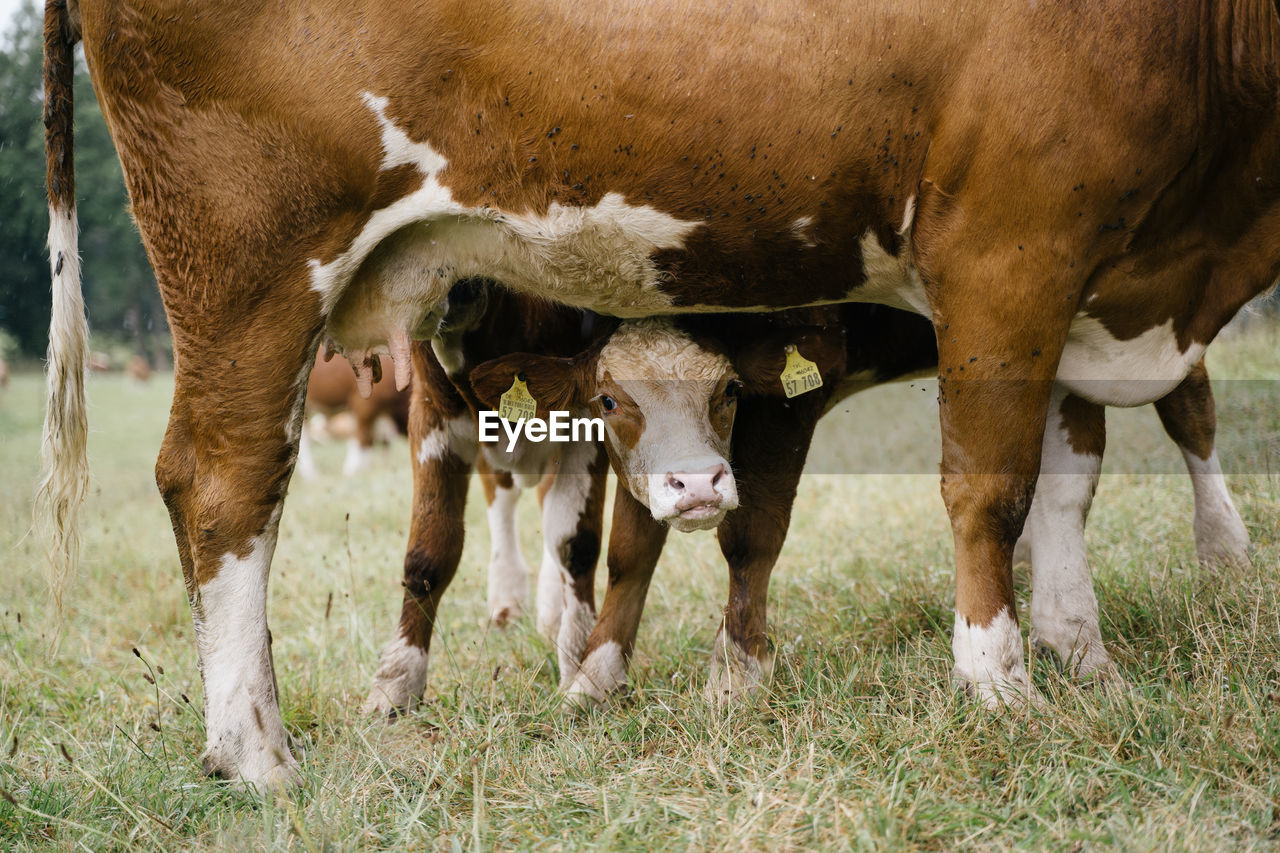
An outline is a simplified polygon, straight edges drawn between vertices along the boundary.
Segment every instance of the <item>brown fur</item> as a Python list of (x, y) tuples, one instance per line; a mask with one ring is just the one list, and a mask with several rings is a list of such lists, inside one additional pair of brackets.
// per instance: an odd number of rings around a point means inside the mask
[(1178, 445), (1203, 460), (1207, 460), (1213, 454), (1216, 429), (1216, 412), (1207, 370), (1202, 359), (1173, 392), (1156, 402), (1155, 406), (1165, 430)]
[[(84, 1), (78, 5), (88, 67), (125, 173), (131, 205), (160, 286), (174, 338), (176, 396), (157, 472), (190, 580), (208, 581), (226, 554), (243, 555), (279, 505), (290, 473), (300, 383), (327, 322), (310, 270), (345, 253), (376, 212), (422, 184), (408, 168), (382, 170), (381, 129), (362, 92), (388, 97), (386, 116), (414, 142), (428, 142), (449, 163), (438, 178), (454, 200), (502, 214), (546, 213), (552, 203), (593, 204), (610, 194), (699, 225), (680, 247), (651, 253), (668, 310), (794, 306), (847, 299), (865, 277), (858, 240), (870, 232), (890, 253), (912, 252), (937, 332), (942, 377), (965, 366), (973, 383), (948, 384), (941, 394), (944, 494), (956, 537), (957, 611), (982, 625), (1002, 607), (1014, 612), (1008, 559), (1035, 481), (1050, 384), (1073, 316), (1082, 310), (1123, 340), (1170, 321), (1179, 344), (1207, 343), (1243, 303), (1280, 274), (1280, 20), (1272, 0), (1108, 0), (1078, 5), (1002, 0), (976, 5), (901, 2), (764, 4), (730, 15), (722, 3), (670, 0), (661, 5), (559, 0), (432, 0), (406, 5), (189, 4), (172, 0)], [(55, 2), (46, 15), (50, 191), (69, 199), (69, 45), (73, 16)], [(84, 410), (65, 348), (52, 358), (51, 427)], [(601, 290), (593, 279), (561, 297), (603, 311), (635, 311), (630, 292)], [(65, 532), (79, 497), (47, 501)], [(84, 472), (83, 449), (64, 444), (72, 460), (60, 484)], [(909, 198), (916, 198), (914, 228), (897, 236)]]

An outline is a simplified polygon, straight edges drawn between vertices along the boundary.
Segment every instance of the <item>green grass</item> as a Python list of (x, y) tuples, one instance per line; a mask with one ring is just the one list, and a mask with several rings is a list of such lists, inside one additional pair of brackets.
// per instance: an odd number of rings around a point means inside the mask
[[(84, 520), (84, 565), (68, 594), (68, 620), (57, 656), (49, 656), (51, 621), (37, 545), (28, 532), (41, 412), (40, 377), (20, 374), (0, 397), (0, 784), (0, 849), (219, 848), (900, 848), (1121, 846), (1128, 849), (1273, 847), (1280, 843), (1280, 410), (1268, 383), (1220, 382), (1224, 465), (1232, 488), (1257, 546), (1254, 570), (1206, 573), (1195, 563), (1189, 486), (1150, 409), (1113, 413), (1107, 466), (1089, 538), (1105, 634), (1133, 690), (1117, 694), (1077, 689), (1045, 663), (1033, 661), (1033, 677), (1053, 706), (1045, 713), (985, 713), (947, 687), (952, 566), (949, 530), (938, 493), (936, 415), (929, 383), (889, 387), (856, 398), (822, 423), (812, 469), (907, 472), (806, 476), (771, 592), (771, 626), (779, 657), (774, 679), (759, 700), (718, 713), (699, 700), (727, 578), (712, 535), (673, 536), (657, 573), (633, 666), (634, 691), (625, 701), (581, 717), (559, 711), (553, 653), (524, 620), (505, 632), (486, 630), (483, 509), (478, 486), (467, 509), (471, 536), (438, 624), (427, 702), (419, 713), (390, 725), (363, 719), (357, 710), (397, 612), (410, 487), (405, 444), (381, 452), (369, 476), (340, 478), (341, 447), (320, 447), (321, 481), (295, 483), (285, 514), (271, 589), (272, 629), (285, 721), (301, 747), (304, 785), (289, 796), (262, 801), (200, 775), (200, 690), (188, 612), (167, 517), (151, 477), (171, 393), (164, 376), (140, 389), (115, 376), (94, 376), (91, 387), (93, 489)], [(1265, 330), (1216, 344), (1210, 368), (1219, 379), (1280, 379), (1280, 336)], [(532, 498), (523, 506), (523, 544), (531, 562), (539, 549)]]

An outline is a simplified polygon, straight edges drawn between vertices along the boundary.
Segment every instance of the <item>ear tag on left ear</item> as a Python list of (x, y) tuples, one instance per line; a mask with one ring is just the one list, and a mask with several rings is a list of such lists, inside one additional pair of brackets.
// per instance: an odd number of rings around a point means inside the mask
[(803, 357), (792, 343), (785, 346), (786, 362), (780, 376), (781, 381), (786, 397), (791, 398), (822, 387), (823, 381), (816, 364)]
[(528, 390), (526, 382), (521, 374), (515, 374), (512, 386), (500, 397), (498, 412), (501, 418), (510, 422), (515, 422), (535, 418), (537, 409), (536, 400)]

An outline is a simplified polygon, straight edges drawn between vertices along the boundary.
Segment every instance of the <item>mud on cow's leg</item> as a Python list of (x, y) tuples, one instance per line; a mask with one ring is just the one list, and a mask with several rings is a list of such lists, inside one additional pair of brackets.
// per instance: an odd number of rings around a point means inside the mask
[(581, 666), (566, 692), (566, 702), (579, 707), (602, 702), (626, 682), (629, 663), (651, 579), (666, 539), (668, 528), (654, 520), (648, 507), (640, 503), (620, 484), (616, 491), (607, 561), (609, 577), (604, 603), (595, 626), (587, 640)]
[(1249, 534), (1228, 492), (1215, 446), (1216, 428), (1215, 404), (1209, 377), (1202, 359), (1175, 389), (1155, 404), (1165, 430), (1180, 448), (1192, 481), (1195, 502), (1194, 529), (1197, 552), (1200, 562), (1206, 566), (1251, 566)]
[(1098, 609), (1085, 547), (1085, 526), (1099, 477), (1105, 445), (1105, 408), (1069, 393), (1063, 386), (1054, 386), (1042, 445), (1041, 472), (1026, 526), (1031, 539), (1033, 645), (1056, 652), (1068, 673), (1077, 677), (1091, 676), (1113, 680), (1119, 677), (1101, 638)]
[[(307, 379), (322, 321), (317, 311), (262, 311), (247, 315), (230, 311), (211, 317), (176, 316), (174, 331), (177, 370), (170, 419), (156, 469), (157, 482), (171, 516), (191, 607), (204, 691), (206, 742), (202, 765), (208, 773), (265, 789), (294, 781), (297, 766), (280, 714), (266, 610), (268, 577), (288, 480), (296, 458)], [(217, 338), (201, 337), (216, 327)], [(238, 316), (239, 326), (226, 328)]]
[(560, 578), (562, 605), (558, 629), (554, 637), (560, 669), (560, 687), (566, 690), (578, 672), (584, 649), (595, 620), (594, 574), (600, 551), (605, 482), (608, 468), (608, 459), (602, 447), (594, 443), (576, 442), (563, 445), (553, 480), (543, 499), (542, 510), (544, 550), (543, 576), (553, 569)]
[(501, 627), (520, 617), (528, 597), (528, 577), (530, 572), (519, 546), (516, 510), (522, 490), (511, 473), (503, 470), (495, 470), (481, 453), (477, 460), (477, 467), (486, 499), (490, 546), (488, 573), (488, 605), (490, 618), (494, 625)]
[(772, 675), (773, 655), (767, 631), (767, 597), (771, 574), (784, 544), (796, 491), (816, 422), (822, 413), (827, 394), (812, 392), (793, 400), (755, 399), (741, 401), (734, 428), (733, 453), (740, 508), (728, 514), (717, 530), (720, 547), (728, 564), (730, 585), (728, 599), (713, 648), (705, 699), (724, 704), (752, 693)]
[(413, 473), (413, 500), (411, 526), (404, 564), (404, 595), (397, 635), (384, 647), (364, 711), (389, 716), (410, 709), (422, 696), (427, 676), (429, 647), (438, 606), (444, 592), (456, 572), (462, 554), (465, 503), (476, 445), (473, 423), (465, 403), (453, 389), (424, 343), (413, 349), (414, 380), (410, 411), (409, 436)]

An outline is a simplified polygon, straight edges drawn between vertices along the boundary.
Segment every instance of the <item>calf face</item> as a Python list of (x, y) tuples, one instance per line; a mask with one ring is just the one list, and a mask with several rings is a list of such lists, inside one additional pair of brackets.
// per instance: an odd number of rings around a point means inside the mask
[[(537, 403), (540, 418), (555, 410), (590, 414), (604, 421), (606, 446), (613, 469), (626, 489), (658, 520), (682, 532), (715, 527), (739, 502), (728, 450), (739, 396), (743, 394), (782, 394), (780, 376), (787, 346), (777, 335), (734, 350), (721, 338), (693, 337), (665, 319), (625, 322), (612, 335), (572, 359), (516, 353), (481, 364), (470, 376), (479, 399), (492, 408), (517, 377), (523, 378)], [(843, 333), (787, 330), (788, 337), (809, 339), (800, 344), (826, 374), (843, 364)]]

